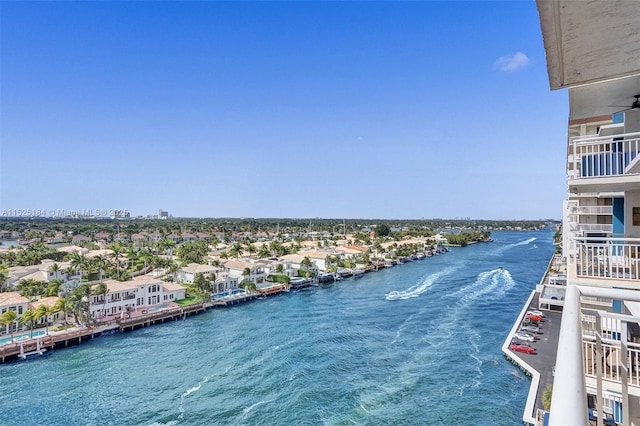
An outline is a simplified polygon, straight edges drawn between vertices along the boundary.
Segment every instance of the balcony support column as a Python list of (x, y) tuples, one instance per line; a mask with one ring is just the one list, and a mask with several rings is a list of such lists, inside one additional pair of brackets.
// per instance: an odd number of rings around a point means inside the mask
[(621, 321), (621, 371), (622, 399), (622, 408), (623, 426), (630, 426), (629, 415), (628, 375), (628, 349), (627, 340), (628, 336), (627, 331), (627, 321)]
[(602, 347), (602, 327), (601, 316), (596, 312), (596, 362), (597, 392), (596, 399), (596, 409), (598, 414), (597, 419), (597, 426), (603, 426), (603, 389), (602, 385), (603, 365), (604, 359)]
[(581, 315), (580, 306), (580, 290), (574, 285), (568, 285), (566, 289), (562, 319), (558, 344), (556, 365), (549, 423), (550, 426), (565, 426), (578, 425), (583, 426), (588, 424), (588, 414), (587, 399), (583, 366), (584, 361), (582, 351)]

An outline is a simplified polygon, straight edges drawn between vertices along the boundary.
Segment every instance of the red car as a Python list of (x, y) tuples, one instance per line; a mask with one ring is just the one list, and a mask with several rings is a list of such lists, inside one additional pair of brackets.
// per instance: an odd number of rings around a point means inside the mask
[(528, 314), (524, 317), (532, 321), (541, 322), (542, 320), (542, 316), (532, 313), (526, 313)]
[(514, 344), (516, 343), (509, 345), (509, 349), (513, 351), (529, 354), (536, 354), (536, 350), (532, 347), (524, 344)]

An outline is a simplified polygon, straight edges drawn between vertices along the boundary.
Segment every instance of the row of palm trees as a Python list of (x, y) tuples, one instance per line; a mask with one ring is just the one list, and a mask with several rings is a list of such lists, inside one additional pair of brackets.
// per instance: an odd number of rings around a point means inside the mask
[(51, 306), (44, 304), (39, 305), (37, 309), (27, 309), (19, 318), (15, 310), (8, 310), (0, 316), (0, 324), (5, 327), (7, 332), (9, 332), (12, 339), (14, 334), (14, 322), (22, 326), (29, 326), (30, 336), (31, 338), (33, 335), (33, 329), (37, 321), (38, 321), (42, 318), (46, 318), (46, 334), (48, 334), (52, 316), (66, 309), (66, 303), (65, 299), (59, 299), (55, 305)]

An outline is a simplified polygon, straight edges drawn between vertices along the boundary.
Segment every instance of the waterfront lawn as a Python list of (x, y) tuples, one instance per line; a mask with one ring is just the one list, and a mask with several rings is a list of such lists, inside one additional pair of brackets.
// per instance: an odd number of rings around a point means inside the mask
[(202, 297), (191, 295), (190, 296), (184, 299), (174, 301), (177, 303), (181, 306), (184, 307), (195, 304), (200, 303), (203, 301)]

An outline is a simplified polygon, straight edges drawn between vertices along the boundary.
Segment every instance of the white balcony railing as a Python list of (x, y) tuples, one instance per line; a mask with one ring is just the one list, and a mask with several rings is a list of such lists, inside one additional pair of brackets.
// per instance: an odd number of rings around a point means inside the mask
[(610, 278), (624, 280), (640, 281), (640, 238), (621, 238), (615, 237), (601, 238), (597, 237), (587, 238), (576, 237), (574, 241), (575, 245), (575, 259), (576, 273), (578, 277), (601, 278)]
[(613, 215), (613, 206), (568, 206), (569, 214), (574, 215)]
[(593, 136), (572, 138), (570, 143), (573, 147), (573, 171), (570, 175), (569, 179), (579, 179), (599, 177), (617, 176), (640, 173), (640, 132), (603, 137)]
[(613, 224), (586, 224), (573, 222), (569, 222), (570, 231), (575, 232), (590, 232), (609, 233), (613, 233)]
[[(596, 367), (598, 363), (602, 364), (602, 379), (614, 382), (621, 383), (622, 370), (623, 364), (621, 361), (621, 349), (620, 344), (602, 343), (602, 356), (598, 360), (595, 341), (585, 339), (583, 342), (584, 366), (585, 376), (595, 378), (597, 377)], [(640, 387), (640, 346), (630, 343), (627, 349), (627, 363), (628, 379), (627, 384), (630, 386)]]

